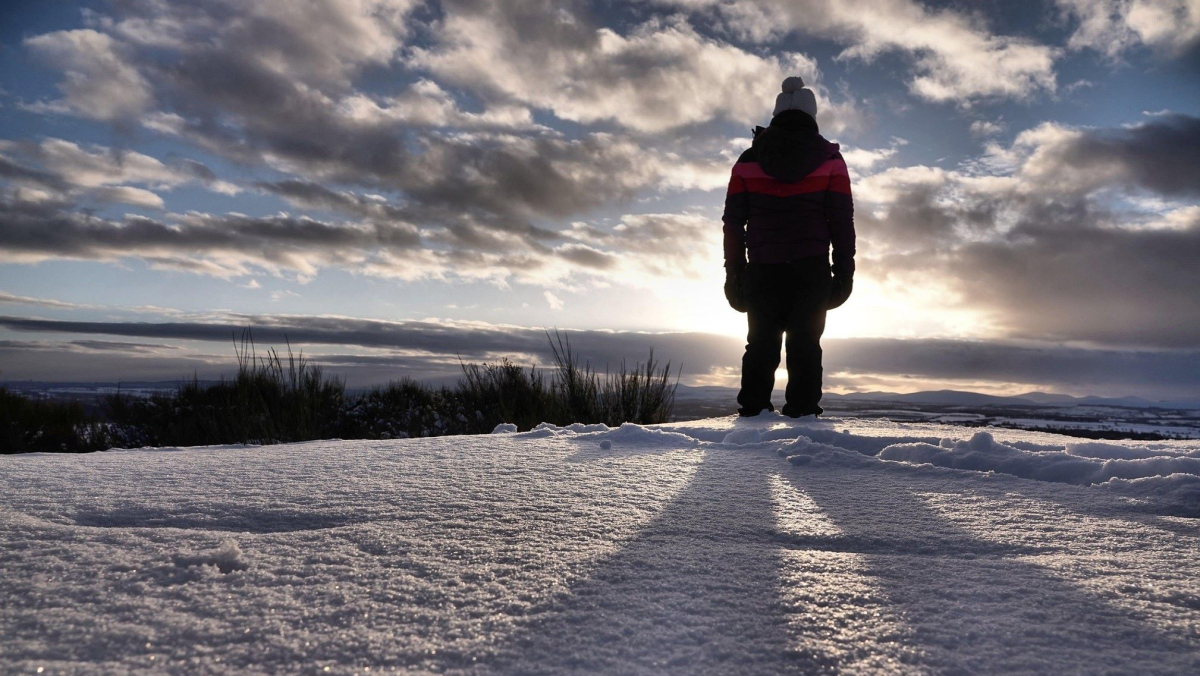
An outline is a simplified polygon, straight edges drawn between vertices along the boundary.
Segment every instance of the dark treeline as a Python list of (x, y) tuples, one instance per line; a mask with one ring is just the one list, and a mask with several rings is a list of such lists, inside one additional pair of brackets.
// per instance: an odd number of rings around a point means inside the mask
[(521, 367), (506, 360), (496, 364), (462, 364), (463, 374), (453, 386), (434, 387), (407, 378), (360, 393), (347, 393), (344, 382), (288, 349), (285, 356), (272, 349), (258, 356), (248, 330), (235, 346), (238, 364), (234, 377), (206, 385), (193, 378), (174, 391), (144, 397), (121, 393), (104, 396), (98, 412), (89, 412), (78, 401), (34, 400), (0, 387), (0, 453), (41, 452), (84, 452), (117, 448), (227, 444), (266, 444), (325, 439), (380, 439), (488, 433), (501, 423), (514, 423), (522, 431), (542, 423), (660, 423), (670, 420), (678, 378), (672, 383), (670, 364), (659, 365), (651, 352), (646, 363), (601, 374), (573, 353), (568, 338), (548, 335), (555, 363), (548, 371)]

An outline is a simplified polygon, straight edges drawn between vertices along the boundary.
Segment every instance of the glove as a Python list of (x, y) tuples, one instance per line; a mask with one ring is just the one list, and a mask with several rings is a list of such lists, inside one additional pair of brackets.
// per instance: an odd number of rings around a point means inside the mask
[(741, 289), (742, 270), (733, 268), (727, 268), (726, 273), (726, 278), (724, 286), (724, 292), (730, 307), (739, 312), (747, 312), (747, 307)]
[(848, 274), (835, 274), (832, 279), (829, 299), (826, 305), (826, 309), (831, 310), (839, 307), (845, 303), (852, 293), (853, 283), (853, 273)]

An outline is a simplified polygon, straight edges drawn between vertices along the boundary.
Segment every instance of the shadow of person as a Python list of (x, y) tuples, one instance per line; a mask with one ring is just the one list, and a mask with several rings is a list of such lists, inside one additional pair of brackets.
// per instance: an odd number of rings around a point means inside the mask
[(1031, 556), (1029, 543), (1017, 547), (967, 531), (916, 494), (923, 479), (908, 472), (807, 467), (785, 470), (782, 477), (796, 490), (809, 496), (840, 532), (844, 551), (858, 551), (864, 568), (909, 627), (908, 636), (924, 665), (948, 673), (1029, 673), (1200, 674), (1200, 652), (1186, 634), (1165, 633), (1146, 623), (1136, 610), (1099, 597), (1056, 576), (1050, 569), (1037, 563), (1039, 557), (1071, 557), (1071, 545), (1046, 534), (1042, 552)]
[(779, 546), (768, 479), (779, 470), (779, 460), (766, 454), (724, 449), (709, 449), (689, 484), (645, 527), (564, 594), (547, 601), (501, 649), (493, 666), (501, 673), (538, 674), (799, 674), (826, 673), (821, 656), (795, 647), (779, 595)]

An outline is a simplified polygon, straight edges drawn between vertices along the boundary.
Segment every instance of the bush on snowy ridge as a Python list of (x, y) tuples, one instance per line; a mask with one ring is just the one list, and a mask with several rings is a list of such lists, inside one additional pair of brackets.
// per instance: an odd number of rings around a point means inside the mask
[(104, 449), (110, 447), (107, 428), (88, 414), (78, 401), (41, 401), (32, 399), (0, 387), (0, 452), (15, 453), (44, 451), (59, 452), (84, 452)]
[(237, 443), (268, 443), (323, 438), (336, 422), (346, 401), (344, 384), (337, 378), (326, 376), (320, 367), (293, 353), (289, 343), (285, 360), (274, 348), (261, 357), (256, 352), (251, 334), (247, 331), (235, 346), (238, 368), (233, 378), (208, 385), (195, 379), (182, 385), (174, 392), (141, 398), (119, 393), (105, 398), (105, 412), (114, 432), (114, 447), (203, 445)]
[(234, 377), (207, 386), (194, 378), (173, 392), (142, 398), (120, 393), (105, 398), (102, 417), (89, 416), (77, 402), (38, 402), (0, 390), (0, 452), (78, 452), (147, 446), (186, 446), (240, 443), (265, 444), (333, 438), (378, 439), (488, 433), (500, 423), (513, 423), (522, 431), (543, 423), (655, 424), (670, 420), (677, 383), (670, 382), (670, 364), (659, 366), (651, 353), (647, 363), (601, 375), (587, 363), (581, 366), (568, 341), (560, 335), (548, 336), (556, 363), (548, 378), (535, 368), (524, 369), (504, 359), (498, 364), (462, 364), (463, 375), (453, 387), (434, 387), (405, 378), (360, 394), (347, 394), (342, 380), (327, 375), (288, 346), (286, 358), (273, 349), (259, 357), (249, 331), (235, 347), (239, 365)]

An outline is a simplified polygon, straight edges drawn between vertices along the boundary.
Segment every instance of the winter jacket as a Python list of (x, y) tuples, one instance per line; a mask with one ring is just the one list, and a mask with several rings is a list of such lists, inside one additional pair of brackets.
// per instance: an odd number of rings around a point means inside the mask
[(821, 136), (812, 117), (800, 111), (786, 111), (773, 118), (768, 128), (757, 128), (752, 146), (741, 155), (733, 168), (727, 194), (723, 218), (725, 264), (727, 269), (740, 270), (748, 260), (753, 263), (779, 263), (812, 256), (829, 256), (831, 243), (834, 275), (851, 275), (854, 269), (855, 240), (852, 199), (848, 171), (837, 144), (830, 143)]

